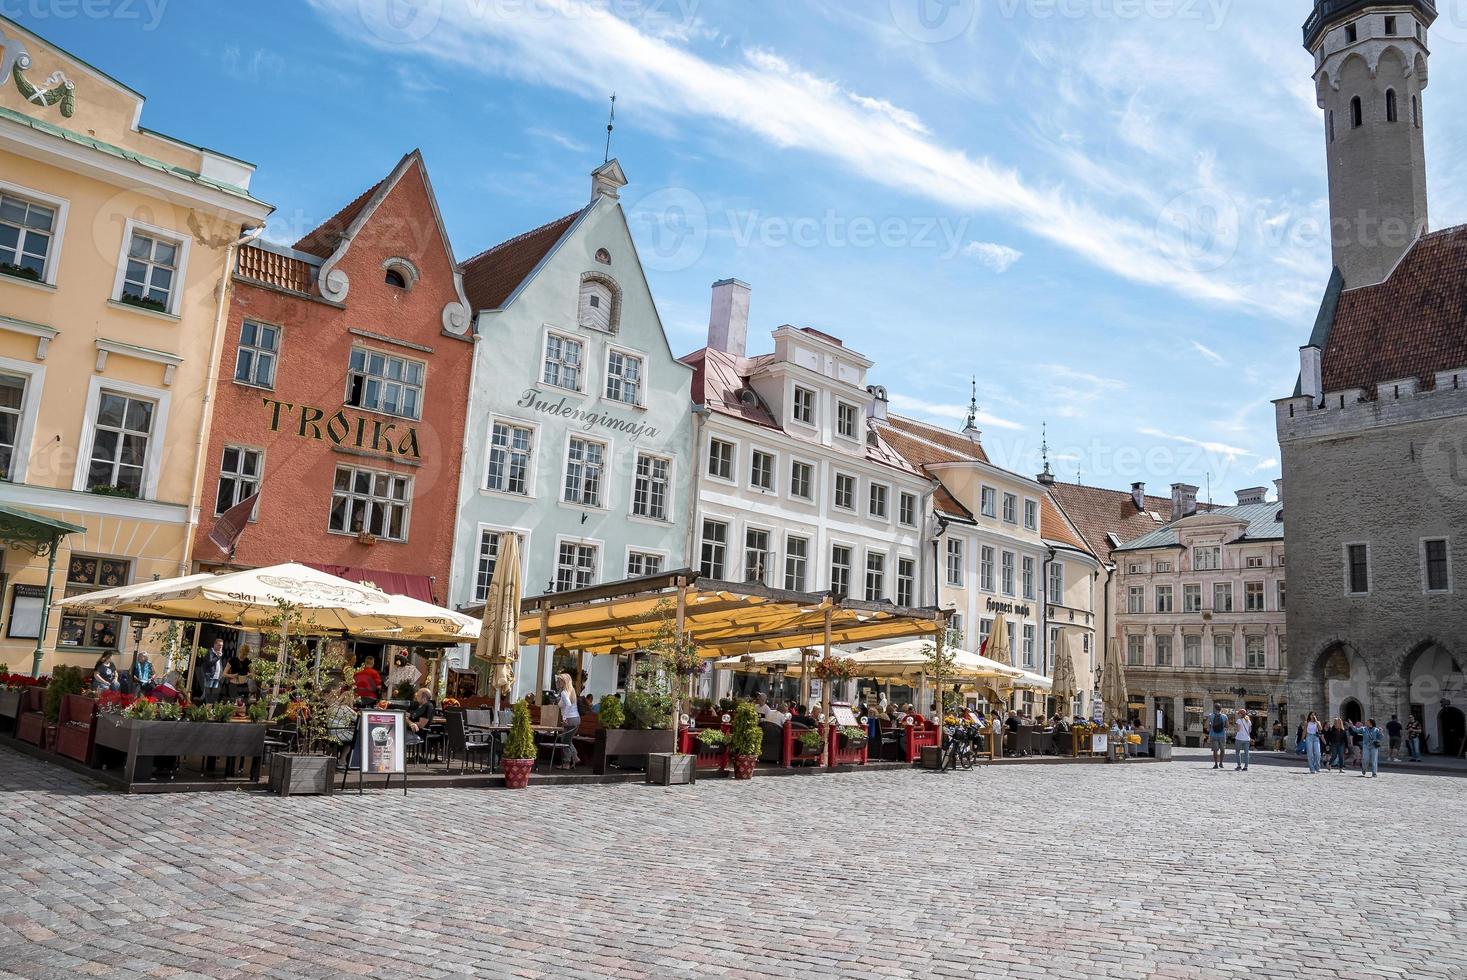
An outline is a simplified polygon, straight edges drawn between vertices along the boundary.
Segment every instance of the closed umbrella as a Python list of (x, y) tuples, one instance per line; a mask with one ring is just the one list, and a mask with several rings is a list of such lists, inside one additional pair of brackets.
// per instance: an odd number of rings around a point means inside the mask
[(519, 657), (518, 624), (522, 589), (517, 534), (505, 531), (500, 535), (495, 567), (484, 609), (480, 633), (475, 656), (491, 667), (490, 685), (494, 688), (496, 713), (499, 709), (501, 696), (512, 689), (515, 677), (515, 665)]
[(1052, 690), (1056, 713), (1066, 717), (1070, 714), (1077, 689), (1073, 658), (1069, 648), (1068, 633), (1062, 629), (1058, 634), (1052, 680)]
[(1101, 682), (1101, 694), (1105, 709), (1105, 722), (1110, 725), (1118, 725), (1126, 718), (1128, 707), (1128, 693), (1118, 644), (1113, 637), (1108, 641)]
[(982, 653), (989, 659), (1006, 666), (1012, 666), (1012, 654), (1009, 643), (1007, 626), (1004, 614), (999, 612), (992, 623), (986, 648)]

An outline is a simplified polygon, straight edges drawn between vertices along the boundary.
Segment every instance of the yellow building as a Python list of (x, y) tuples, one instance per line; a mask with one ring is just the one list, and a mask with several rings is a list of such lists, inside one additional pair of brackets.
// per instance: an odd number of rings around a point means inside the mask
[(47, 585), (54, 596), (186, 573), (197, 520), (200, 475), (228, 296), (226, 272), (241, 236), (262, 226), (271, 208), (249, 195), (253, 165), (149, 130), (140, 125), (143, 96), (0, 16), (0, 550), (0, 660), (16, 671), (67, 664), (90, 667), (102, 649), (133, 650), (131, 625), (123, 618), (62, 616), (47, 607)]

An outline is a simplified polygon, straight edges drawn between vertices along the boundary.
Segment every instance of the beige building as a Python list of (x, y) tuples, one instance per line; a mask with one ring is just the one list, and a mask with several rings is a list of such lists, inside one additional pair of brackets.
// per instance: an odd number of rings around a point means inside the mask
[(47, 607), (50, 598), (186, 572), (198, 513), (199, 482), (225, 310), (230, 256), (245, 231), (261, 227), (270, 209), (248, 192), (253, 165), (143, 128), (143, 96), (5, 18), (0, 18), (4, 63), (0, 78), (0, 501), (5, 513), (0, 525), (0, 658), (14, 670), (49, 670), (58, 663), (90, 667), (101, 650), (122, 648), (132, 633), (127, 619), (57, 615)]

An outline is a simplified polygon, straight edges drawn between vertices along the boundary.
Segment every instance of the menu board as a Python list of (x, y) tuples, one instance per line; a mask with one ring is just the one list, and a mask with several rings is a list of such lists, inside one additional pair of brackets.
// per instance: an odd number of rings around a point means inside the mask
[(832, 713), (838, 726), (845, 727), (858, 727), (858, 722), (851, 708), (846, 705), (834, 705), (832, 708)]
[(359, 743), (365, 753), (361, 767), (363, 772), (378, 774), (400, 774), (405, 772), (404, 743), (404, 716), (401, 712), (383, 711), (364, 711), (361, 717)]

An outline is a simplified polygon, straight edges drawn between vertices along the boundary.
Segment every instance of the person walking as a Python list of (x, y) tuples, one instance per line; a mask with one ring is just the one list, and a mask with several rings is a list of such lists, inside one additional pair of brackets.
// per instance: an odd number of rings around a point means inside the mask
[(1229, 720), (1227, 714), (1222, 711), (1220, 704), (1215, 702), (1213, 710), (1204, 721), (1206, 727), (1213, 759), (1213, 770), (1223, 770), (1226, 745), (1226, 739)]
[(1320, 770), (1321, 764), (1321, 753), (1320, 738), (1323, 731), (1316, 712), (1310, 711), (1303, 725), (1309, 772), (1316, 775)]
[(1327, 731), (1325, 741), (1330, 754), (1327, 768), (1332, 768), (1343, 773), (1345, 768), (1345, 750), (1349, 739), (1342, 719), (1336, 717)]
[(1417, 717), (1413, 714), (1407, 722), (1406, 731), (1406, 742), (1409, 754), (1409, 762), (1422, 762), (1422, 743), (1424, 729)]
[(1370, 718), (1364, 727), (1356, 730), (1360, 738), (1361, 758), (1361, 777), (1364, 778), (1367, 774), (1373, 777), (1378, 777), (1378, 773), (1380, 749), (1387, 739), (1386, 733), (1378, 727), (1374, 718)]
[(1248, 771), (1249, 765), (1252, 736), (1252, 721), (1244, 709), (1238, 709), (1236, 716), (1234, 738), (1236, 762), (1235, 771)]
[(557, 702), (560, 709), (561, 736), (566, 745), (565, 758), (557, 768), (564, 770), (572, 770), (580, 763), (573, 739), (580, 726), (580, 716), (573, 679), (568, 673), (562, 673), (556, 676)]
[(1395, 763), (1400, 761), (1400, 750), (1402, 745), (1404, 729), (1396, 714), (1392, 714), (1385, 727), (1388, 738), (1388, 762)]

